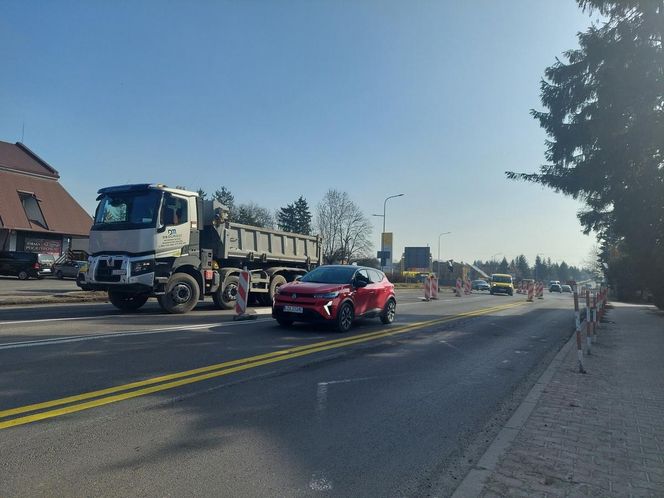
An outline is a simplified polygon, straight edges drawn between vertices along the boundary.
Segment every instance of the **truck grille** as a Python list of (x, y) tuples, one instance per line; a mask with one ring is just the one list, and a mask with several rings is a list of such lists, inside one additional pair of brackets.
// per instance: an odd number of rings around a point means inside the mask
[(113, 265), (109, 266), (107, 260), (100, 260), (97, 266), (95, 276), (95, 280), (103, 282), (119, 282), (121, 278), (121, 275), (112, 275), (113, 270), (120, 270), (122, 267), (122, 260), (118, 259), (113, 261)]

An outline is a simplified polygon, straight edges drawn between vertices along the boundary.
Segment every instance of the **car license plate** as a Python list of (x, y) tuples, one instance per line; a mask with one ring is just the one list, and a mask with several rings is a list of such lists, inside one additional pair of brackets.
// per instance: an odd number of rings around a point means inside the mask
[(303, 307), (299, 306), (295, 306), (286, 305), (284, 306), (284, 310), (285, 312), (298, 313), (303, 313)]
[(51, 272), (51, 269), (47, 268), (45, 268), (41, 270), (43, 271), (41, 272), (47, 273)]
[(125, 273), (125, 271), (121, 269), (119, 270), (115, 269), (117, 270), (112, 270), (112, 275), (124, 275)]

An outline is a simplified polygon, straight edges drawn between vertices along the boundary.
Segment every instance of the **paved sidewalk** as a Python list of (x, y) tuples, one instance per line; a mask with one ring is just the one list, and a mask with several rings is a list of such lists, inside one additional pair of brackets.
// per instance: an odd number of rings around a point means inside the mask
[(583, 357), (587, 375), (577, 374), (576, 351), (574, 347), (569, 348), (546, 385), (534, 409), (487, 480), (480, 497), (585, 496), (610, 497), (647, 496), (664, 497), (664, 313), (652, 307), (615, 303), (606, 316), (591, 355)]

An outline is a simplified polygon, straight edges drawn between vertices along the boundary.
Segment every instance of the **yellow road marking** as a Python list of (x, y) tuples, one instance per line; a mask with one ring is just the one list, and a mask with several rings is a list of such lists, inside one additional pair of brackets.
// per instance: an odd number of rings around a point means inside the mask
[[(10, 416), (68, 404), (95, 398), (101, 398), (90, 401), (0, 422), (0, 430), (41, 420), (47, 419), (157, 392), (163, 391), (245, 370), (302, 356), (395, 335), (430, 326), (469, 317), (478, 316), (519, 306), (525, 303), (518, 303), (508, 305), (498, 306), (462, 313), (448, 317), (418, 322), (387, 330), (320, 342), (226, 362), (131, 383), (40, 403), (0, 411), (0, 418), (5, 418)], [(112, 396), (107, 395), (118, 393)]]

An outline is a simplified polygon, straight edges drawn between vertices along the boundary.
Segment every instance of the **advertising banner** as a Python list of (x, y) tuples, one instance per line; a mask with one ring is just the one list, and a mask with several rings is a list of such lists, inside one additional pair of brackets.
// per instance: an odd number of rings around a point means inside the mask
[(24, 243), (25, 251), (29, 252), (47, 254), (51, 254), (58, 257), (62, 252), (62, 240), (46, 239), (40, 238), (26, 237)]
[(393, 233), (389, 232), (382, 232), (382, 243), (383, 257), (381, 262), (384, 269), (391, 269), (393, 260)]

